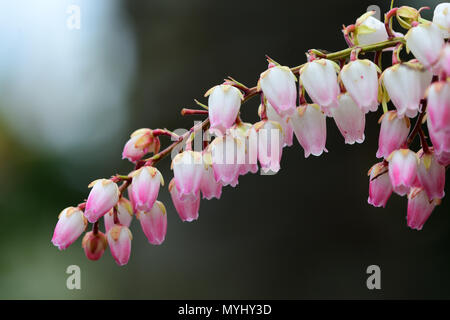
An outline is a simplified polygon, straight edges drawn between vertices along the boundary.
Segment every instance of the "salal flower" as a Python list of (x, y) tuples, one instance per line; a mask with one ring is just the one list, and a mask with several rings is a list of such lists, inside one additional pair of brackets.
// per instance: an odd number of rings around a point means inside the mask
[(164, 242), (167, 229), (167, 215), (165, 207), (162, 202), (156, 201), (152, 209), (148, 212), (143, 211), (138, 213), (138, 218), (140, 222), (142, 229), (148, 240), (150, 244), (159, 245)]
[(384, 23), (380, 21), (372, 16), (376, 12), (372, 11), (364, 14), (356, 20), (355, 27), (355, 45), (360, 45), (360, 46), (372, 44), (388, 40), (388, 35), (386, 31)]
[(190, 194), (197, 194), (200, 189), (200, 185), (203, 173), (202, 154), (199, 152), (188, 150), (180, 153), (175, 156), (172, 162), (172, 167), (174, 174), (175, 183), (179, 193), (184, 196)]
[(340, 95), (338, 99), (339, 103), (338, 107), (331, 110), (332, 117), (333, 117), (339, 130), (343, 136), (346, 144), (362, 143), (365, 138), (364, 134), (365, 122), (365, 115), (350, 96), (347, 92), (344, 94)]
[(89, 188), (93, 187), (92, 188), (87, 200), (84, 214), (90, 223), (93, 223), (103, 216), (115, 206), (118, 202), (120, 193), (117, 184), (112, 181), (108, 179), (99, 179), (94, 181), (89, 184)]
[(382, 73), (375, 64), (369, 60), (365, 59), (366, 60), (358, 60), (352, 61), (343, 67), (339, 75), (347, 91), (361, 110), (365, 113), (377, 110), (379, 105), (378, 98), (378, 72)]
[(157, 198), (160, 189), (160, 185), (164, 185), (164, 181), (162, 176), (160, 172), (155, 168), (150, 166), (145, 166), (129, 174), (132, 178), (132, 184), (128, 188), (129, 196), (135, 212), (142, 211), (149, 211), (153, 206)]
[[(245, 150), (245, 154), (243, 162), (239, 167), (239, 175), (244, 175), (250, 172), (255, 174), (258, 170), (257, 157), (257, 136), (251, 129), (253, 128), (252, 124), (242, 122), (234, 126), (230, 131), (230, 135), (241, 140), (244, 145)], [(276, 113), (275, 111), (272, 112)]]
[(385, 207), (388, 200), (392, 193), (393, 189), (390, 180), (387, 165), (383, 162), (375, 164), (368, 172), (369, 178), (369, 192), (368, 203), (376, 207)]
[(394, 191), (398, 194), (402, 196), (408, 193), (411, 187), (415, 186), (417, 175), (417, 169), (418, 159), (415, 153), (408, 149), (400, 149), (393, 152), (387, 159), (389, 162), (389, 175), (392, 186)]
[(337, 99), (340, 92), (338, 84), (337, 74), (339, 71), (339, 66), (333, 61), (325, 59), (318, 59), (307, 63), (300, 71), (300, 80), (308, 94), (315, 104), (317, 104), (326, 109), (337, 107), (338, 103)]
[(444, 38), (449, 38), (450, 34), (450, 3), (439, 3), (435, 8), (433, 18), (433, 23), (437, 25), (440, 29), (441, 35)]
[(200, 189), (202, 193), (202, 197), (209, 200), (213, 198), (220, 199), (222, 191), (222, 184), (216, 181), (214, 176), (214, 172), (212, 166), (212, 159), (211, 154), (208, 150), (203, 153), (203, 169), (201, 181), (200, 185)]
[(420, 184), (425, 191), (429, 199), (439, 199), (444, 197), (445, 177), (445, 167), (438, 163), (433, 152), (424, 153), (422, 149), (418, 153), (419, 161), (417, 173), (418, 180)]
[(296, 82), (296, 77), (288, 67), (284, 66), (274, 66), (261, 73), (258, 83), (258, 86), (263, 92), (266, 98), (278, 114), (283, 117), (292, 114), (295, 109), (296, 105), (297, 90), (295, 82)]
[(427, 92), (427, 113), (430, 121), (435, 131), (450, 131), (450, 82), (446, 81), (442, 81), (433, 83), (429, 88)]
[(131, 232), (128, 227), (120, 225), (116, 225), (110, 229), (107, 233), (107, 239), (111, 253), (114, 259), (119, 266), (122, 266), (127, 264), (129, 260), (131, 251), (131, 246), (132, 236)]
[(303, 147), (306, 159), (311, 154), (319, 156), (324, 152), (322, 151), (328, 152), (325, 147), (326, 139), (326, 118), (318, 105), (314, 104), (301, 105), (292, 116), (290, 120), (295, 134), (301, 146)]
[(423, 226), (428, 219), (436, 205), (437, 201), (433, 200), (429, 200), (428, 196), (424, 190), (420, 188), (412, 188), (408, 195), (407, 219), (407, 223), (410, 228), (418, 230), (422, 230)]
[(210, 89), (206, 92), (205, 97), (209, 96), (208, 101), (208, 111), (210, 122), (210, 127), (218, 130), (223, 133), (233, 125), (238, 115), (243, 96), (240, 90), (233, 86), (224, 84), (222, 85), (218, 85)]
[(391, 99), (398, 112), (398, 117), (402, 118), (404, 115), (411, 118), (417, 115), (421, 99), (424, 97), (426, 90), (432, 79), (432, 74), (428, 71), (421, 71), (418, 66), (413, 63), (409, 65), (405, 64), (397, 64), (386, 69), (381, 76), (382, 81)]
[(429, 116), (427, 120), (427, 125), (430, 138), (432, 142), (435, 155), (438, 162), (444, 166), (450, 165), (450, 130), (436, 130), (433, 126)]
[[(131, 202), (127, 198), (121, 197), (118, 202), (117, 207), (117, 216), (120, 224), (124, 225), (129, 227), (131, 223), (133, 215), (133, 210)], [(106, 233), (114, 226), (114, 208), (104, 215), (104, 222)]]
[(444, 45), (444, 41), (440, 34), (440, 30), (435, 24), (431, 23), (422, 23), (418, 25), (413, 27), (409, 30), (405, 36), (407, 48), (410, 50), (420, 63), (422, 63), (425, 68), (430, 68), (438, 61), (440, 52)]
[(190, 222), (198, 219), (199, 214), (200, 198), (200, 193), (196, 194), (189, 194), (181, 198), (176, 187), (173, 178), (169, 185), (169, 190), (173, 203), (178, 214), (182, 221)]
[(68, 207), (59, 214), (58, 221), (54, 230), (54, 233), (51, 241), (59, 250), (63, 250), (70, 246), (81, 235), (85, 229), (87, 225), (87, 221), (83, 214), (81, 210), (75, 207)]
[(379, 120), (379, 124), (381, 121), (381, 125), (378, 143), (378, 149), (376, 155), (377, 158), (385, 158), (389, 156), (393, 151), (398, 149), (402, 147), (405, 143), (409, 133), (410, 129), (410, 122), (408, 118), (399, 118), (396, 111), (389, 111), (383, 114)]
[(273, 173), (279, 172), (283, 146), (283, 138), (282, 127), (278, 122), (267, 120), (263, 120), (253, 125), (252, 134), (257, 136), (257, 157), (263, 171), (267, 173), (270, 169)]
[(122, 159), (127, 159), (132, 162), (135, 162), (141, 159), (145, 154), (153, 152), (158, 154), (160, 146), (160, 141), (158, 137), (154, 137), (151, 129), (146, 128), (142, 128), (135, 131), (131, 134), (130, 138), (125, 145), (123, 151), (122, 155)]
[(293, 131), (292, 127), (289, 122), (289, 117), (287, 116), (282, 117), (278, 115), (278, 114), (268, 101), (266, 107), (266, 113), (268, 120), (269, 120), (277, 122), (281, 125), (283, 134), (283, 146), (292, 146), (293, 142)]
[(102, 256), (108, 245), (107, 240), (105, 234), (99, 231), (95, 233), (91, 231), (85, 234), (82, 241), (82, 246), (84, 250), (86, 257), (90, 260), (95, 261), (99, 260)]
[(216, 181), (222, 183), (223, 186), (231, 185), (233, 187), (237, 185), (239, 173), (240, 173), (241, 165), (245, 163), (245, 146), (242, 140), (230, 135), (225, 136), (216, 137), (210, 145), (212, 158), (212, 165)]

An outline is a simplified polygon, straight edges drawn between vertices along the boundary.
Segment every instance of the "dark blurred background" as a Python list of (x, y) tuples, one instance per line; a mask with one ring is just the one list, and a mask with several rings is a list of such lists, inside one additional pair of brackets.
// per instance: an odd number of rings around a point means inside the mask
[[(363, 145), (346, 146), (332, 119), (327, 120), (329, 154), (305, 159), (297, 141), (283, 152), (282, 170), (275, 176), (248, 175), (240, 178), (238, 188), (225, 188), (221, 200), (202, 201), (199, 221), (183, 224), (175, 212), (166, 187), (159, 194), (168, 211), (168, 232), (164, 245), (157, 247), (148, 244), (136, 218), (132, 223), (133, 241), (132, 255), (128, 266), (117, 267), (108, 251), (98, 263), (84, 258), (80, 239), (64, 252), (59, 252), (50, 242), (59, 212), (67, 206), (77, 204), (88, 196), (87, 184), (97, 178), (130, 171), (132, 166), (120, 157), (122, 148), (130, 133), (137, 128), (187, 128), (203, 117), (180, 117), (181, 107), (194, 107), (193, 98), (206, 102), (203, 93), (229, 75), (250, 86), (256, 85), (260, 72), (266, 69), (265, 53), (284, 65), (294, 66), (305, 62), (304, 52), (311, 48), (322, 48), (333, 52), (346, 47), (341, 31), (342, 24), (351, 24), (372, 5), (378, 5), (383, 13), (388, 10), (391, 1), (175, 1), (48, 0), (42, 1), (0, 1), (0, 179), (1, 232), (0, 237), (0, 299), (107, 299), (169, 299), (253, 298), (257, 299), (340, 298), (450, 298), (450, 220), (448, 198), (437, 208), (421, 232), (406, 227), (406, 199), (393, 195), (384, 210), (367, 205), (368, 189), (367, 171), (376, 161), (379, 112), (367, 115), (366, 139)], [(82, 290), (66, 289), (66, 267), (73, 264), (81, 266)], [(366, 268), (373, 263), (381, 268), (381, 290), (368, 291)], [(81, 29), (67, 29), (67, 8), (73, 4), (81, 8)], [(256, 98), (241, 108), (244, 121), (255, 121), (258, 102)], [(425, 18), (431, 19), (434, 8), (439, 1), (395, 1), (395, 5), (430, 6), (432, 10), (424, 13)], [(158, 165), (168, 183), (172, 174), (167, 159)]]

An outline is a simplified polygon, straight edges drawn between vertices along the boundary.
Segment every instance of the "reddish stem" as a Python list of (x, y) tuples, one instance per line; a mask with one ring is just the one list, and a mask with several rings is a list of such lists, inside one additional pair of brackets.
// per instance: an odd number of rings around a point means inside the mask
[(208, 110), (191, 109), (184, 108), (181, 110), (181, 114), (182, 116), (189, 115), (203, 115), (208, 114)]
[(385, 14), (385, 25), (386, 31), (389, 37), (388, 39), (390, 40), (394, 38), (395, 36), (393, 33), (393, 31), (391, 25), (391, 20), (394, 15), (396, 15), (398, 8), (392, 8), (390, 11)]
[(97, 235), (99, 231), (99, 223), (97, 220), (93, 225), (92, 231), (94, 235)]

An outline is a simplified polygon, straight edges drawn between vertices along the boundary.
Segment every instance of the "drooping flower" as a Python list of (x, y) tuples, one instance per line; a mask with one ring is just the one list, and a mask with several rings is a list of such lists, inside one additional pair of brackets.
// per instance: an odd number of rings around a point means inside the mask
[(309, 157), (310, 153), (316, 156), (322, 155), (323, 151), (328, 152), (325, 147), (326, 139), (326, 118), (317, 104), (308, 104), (307, 105), (303, 105), (297, 108), (297, 112), (294, 113), (290, 120), (295, 134), (300, 144), (303, 148), (305, 153), (305, 158)]
[(435, 74), (440, 75), (442, 79), (447, 79), (445, 78), (450, 77), (450, 45), (448, 42), (442, 49), (440, 53), (440, 57), (438, 62), (433, 70)]
[[(117, 214), (119, 223), (125, 226), (129, 227), (131, 223), (133, 215), (133, 210), (131, 202), (127, 198), (121, 197), (117, 205)], [(114, 208), (104, 215), (104, 222), (106, 233), (114, 226)]]
[(288, 67), (284, 66), (274, 66), (269, 68), (260, 75), (258, 86), (262, 91), (269, 102), (278, 114), (282, 117), (292, 114), (295, 109), (296, 105), (297, 90), (295, 82), (296, 82), (296, 77)]
[(450, 34), (450, 3), (439, 3), (435, 8), (433, 16), (433, 23), (437, 25), (439, 27), (441, 34), (442, 38), (449, 38)]
[(338, 103), (337, 99), (340, 92), (338, 84), (337, 74), (339, 71), (339, 66), (333, 61), (325, 59), (318, 59), (307, 63), (300, 69), (300, 80), (308, 94), (315, 104), (319, 104), (322, 108), (329, 109), (337, 107)]
[(339, 75), (347, 91), (361, 110), (365, 113), (372, 111), (377, 111), (379, 103), (378, 100), (378, 72), (382, 73), (374, 63), (366, 59), (364, 60), (358, 60), (352, 61), (343, 67)]
[(439, 199), (444, 197), (445, 177), (445, 167), (438, 163), (433, 152), (424, 153), (422, 149), (418, 153), (419, 162), (418, 166), (417, 175), (420, 184), (426, 193), (429, 199)]
[(54, 232), (51, 242), (60, 250), (64, 250), (72, 244), (82, 234), (85, 229), (87, 225), (87, 221), (83, 214), (81, 210), (75, 207), (68, 207), (59, 214), (58, 221), (54, 230)]
[(90, 260), (95, 261), (99, 260), (102, 256), (108, 245), (107, 240), (105, 234), (99, 231), (95, 233), (91, 231), (85, 234), (82, 241), (82, 247), (84, 250), (86, 257)]
[(408, 118), (399, 118), (396, 111), (389, 111), (381, 116), (379, 123), (381, 122), (380, 132), (379, 136), (378, 145), (378, 149), (376, 155), (377, 158), (385, 158), (389, 156), (393, 151), (398, 149), (402, 147), (405, 143), (409, 133), (410, 129), (410, 122)]
[[(243, 162), (239, 167), (239, 175), (244, 175), (250, 172), (255, 174), (258, 170), (257, 157), (257, 136), (252, 130), (252, 124), (242, 122), (235, 125), (230, 131), (230, 135), (238, 139), (240, 139), (245, 149), (245, 154)], [(275, 111), (272, 112), (276, 113)]]
[(427, 113), (430, 121), (435, 131), (450, 131), (450, 82), (446, 81), (442, 81), (433, 83), (429, 88), (427, 92)]
[(406, 116), (411, 118), (417, 115), (421, 99), (424, 97), (426, 89), (431, 82), (432, 74), (428, 71), (421, 71), (415, 63), (408, 64), (397, 64), (386, 69), (381, 76), (384, 85), (392, 101), (398, 112), (398, 117), (401, 118), (406, 115)]
[(365, 115), (350, 96), (348, 93), (340, 95), (338, 99), (339, 103), (338, 107), (331, 110), (331, 113), (339, 130), (343, 136), (346, 144), (362, 143), (365, 138), (364, 134), (365, 122)]
[(142, 229), (148, 240), (150, 244), (159, 245), (164, 242), (167, 229), (167, 215), (165, 207), (162, 202), (156, 201), (152, 209), (148, 212), (142, 211), (137, 214), (138, 218), (140, 222)]
[(380, 21), (372, 16), (376, 12), (371, 11), (364, 14), (356, 20), (355, 27), (355, 45), (363, 46), (372, 44), (388, 40), (388, 35), (386, 31), (385, 25)]
[(440, 130), (436, 130), (432, 124), (430, 117), (427, 118), (427, 124), (429, 135), (433, 145), (434, 153), (438, 162), (444, 166), (450, 165), (450, 130), (446, 130), (444, 129)]
[(212, 165), (216, 181), (221, 183), (225, 186), (229, 185), (236, 186), (238, 182), (238, 178), (241, 167), (241, 165), (245, 163), (245, 146), (242, 140), (227, 134), (226, 136), (216, 137), (210, 145), (212, 158)]
[(409, 149), (400, 149), (393, 152), (387, 159), (389, 162), (389, 175), (391, 183), (393, 187), (394, 192), (402, 196), (408, 193), (411, 187), (415, 186), (417, 175), (417, 168), (418, 162), (417, 155)]
[(154, 137), (151, 129), (144, 128), (137, 130), (132, 133), (130, 138), (125, 145), (123, 151), (122, 155), (122, 159), (127, 159), (132, 162), (135, 162), (139, 160), (146, 154), (151, 152), (155, 153), (159, 152), (160, 145), (160, 141), (158, 137)]
[(113, 208), (118, 202), (120, 193), (117, 184), (112, 181), (108, 179), (99, 179), (94, 181), (89, 184), (89, 188), (93, 187), (92, 188), (87, 200), (84, 214), (88, 221), (92, 223), (96, 222), (100, 218)]
[(169, 190), (173, 203), (178, 214), (182, 221), (190, 222), (198, 219), (199, 214), (200, 198), (200, 193), (196, 194), (189, 194), (181, 198), (176, 187), (173, 178), (169, 185)]
[(412, 188), (408, 195), (407, 221), (407, 225), (412, 229), (421, 230), (423, 226), (430, 216), (437, 202), (433, 200), (429, 200), (425, 191), (421, 188)]
[(172, 168), (174, 172), (174, 178), (176, 186), (180, 195), (182, 196), (190, 194), (197, 194), (200, 189), (200, 185), (203, 173), (202, 154), (199, 152), (188, 150), (180, 153), (175, 156), (172, 162)]
[(444, 45), (444, 41), (441, 35), (440, 30), (434, 23), (429, 22), (425, 23), (422, 23), (416, 26), (414, 26), (409, 30), (405, 36), (407, 48), (410, 50), (420, 63), (422, 63), (425, 68), (429, 68), (436, 64), (439, 58), (440, 52)]
[(210, 89), (206, 92), (205, 97), (209, 96), (208, 101), (208, 111), (210, 122), (210, 127), (219, 130), (222, 134), (235, 123), (236, 118), (238, 115), (243, 96), (240, 90), (233, 86), (224, 84), (222, 85), (218, 85)]
[(277, 122), (281, 125), (283, 134), (283, 146), (292, 146), (293, 142), (293, 131), (292, 127), (289, 122), (289, 117), (287, 116), (281, 117), (275, 110), (268, 101), (266, 107), (266, 112), (268, 120), (269, 120)]
[(269, 170), (275, 173), (279, 171), (282, 154), (283, 144), (283, 134), (281, 125), (277, 122), (269, 120), (263, 120), (253, 125), (252, 134), (257, 136), (257, 157), (261, 167), (265, 173), (269, 171)]
[(164, 181), (162, 176), (160, 172), (155, 168), (150, 166), (145, 166), (133, 172), (128, 175), (132, 177), (132, 184), (128, 188), (128, 192), (131, 203), (135, 212), (142, 211), (150, 211), (154, 204), (157, 198), (160, 189), (160, 185), (164, 185)]
[(371, 167), (368, 173), (369, 177), (369, 192), (368, 203), (376, 207), (385, 207), (388, 200), (392, 193), (393, 189), (390, 180), (387, 166), (384, 162), (380, 162)]
[(107, 238), (110, 250), (113, 257), (117, 264), (120, 266), (126, 265), (128, 262), (130, 257), (131, 249), (132, 234), (128, 227), (120, 225), (114, 225), (107, 233)]
[(222, 184), (219, 182), (217, 182), (214, 176), (214, 172), (212, 166), (212, 161), (211, 152), (205, 151), (203, 154), (203, 170), (202, 177), (200, 185), (200, 189), (203, 197), (209, 200), (213, 198), (220, 199), (222, 191)]

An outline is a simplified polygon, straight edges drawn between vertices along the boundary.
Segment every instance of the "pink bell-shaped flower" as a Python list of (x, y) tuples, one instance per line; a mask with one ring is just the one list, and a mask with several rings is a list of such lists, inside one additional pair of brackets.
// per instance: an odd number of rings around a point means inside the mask
[(432, 77), (432, 73), (425, 71), (420, 71), (418, 68), (409, 66), (405, 64), (397, 64), (386, 69), (381, 76), (382, 81), (390, 97), (398, 112), (398, 117), (401, 118), (406, 115), (406, 116), (411, 118), (417, 115), (421, 99), (424, 97), (426, 89), (431, 82)]
[(220, 199), (222, 191), (222, 184), (216, 181), (214, 176), (214, 172), (212, 166), (212, 160), (211, 153), (206, 150), (203, 154), (203, 169), (201, 181), (200, 188), (203, 198), (209, 200), (213, 198)]
[(278, 115), (278, 114), (268, 101), (266, 107), (266, 112), (268, 120), (274, 121), (279, 123), (281, 125), (283, 134), (283, 146), (292, 146), (293, 142), (293, 131), (292, 127), (289, 122), (289, 117), (287, 116), (282, 117)]
[(355, 45), (363, 46), (372, 44), (388, 40), (388, 35), (384, 23), (372, 16), (376, 12), (371, 11), (364, 14), (356, 20), (355, 27)]
[(427, 92), (427, 113), (430, 121), (435, 131), (450, 131), (450, 82), (446, 81), (442, 81), (433, 83), (429, 88)]
[(203, 173), (203, 163), (202, 154), (199, 152), (188, 150), (180, 153), (175, 156), (172, 162), (172, 168), (174, 172), (174, 178), (176, 186), (180, 195), (197, 194), (200, 189), (200, 185)]
[(365, 115), (350, 96), (348, 93), (340, 95), (338, 99), (340, 105), (336, 108), (331, 109), (331, 113), (339, 130), (343, 136), (346, 144), (362, 143), (365, 138), (364, 134), (365, 124)]
[(347, 91), (361, 110), (365, 113), (372, 111), (377, 111), (379, 103), (378, 100), (378, 72), (382, 73), (374, 63), (366, 59), (364, 60), (358, 60), (352, 61), (343, 67), (340, 73), (340, 77)]
[(407, 139), (410, 129), (410, 122), (408, 118), (399, 118), (396, 111), (389, 111), (383, 114), (380, 119), (381, 124), (378, 145), (378, 149), (376, 155), (377, 158), (387, 158), (393, 151), (398, 149), (402, 147), (405, 143)]
[(436, 130), (432, 124), (430, 117), (427, 118), (427, 124), (429, 135), (433, 145), (434, 153), (438, 162), (444, 166), (450, 165), (450, 130), (443, 129), (441, 130)]
[(426, 193), (429, 199), (439, 199), (444, 197), (445, 177), (445, 167), (437, 162), (436, 158), (433, 152), (424, 153), (422, 149), (418, 153), (419, 161), (417, 173), (417, 176), (420, 184)]
[[(121, 197), (117, 205), (117, 214), (119, 222), (122, 225), (129, 227), (131, 223), (133, 215), (133, 210), (131, 202), (127, 198)], [(104, 222), (106, 233), (114, 226), (114, 208), (104, 215)]]
[(113, 208), (118, 202), (120, 193), (117, 184), (112, 181), (108, 179), (99, 179), (94, 181), (89, 184), (89, 188), (93, 187), (92, 188), (87, 200), (84, 214), (90, 223), (94, 223), (95, 222)]
[(173, 203), (178, 214), (182, 221), (190, 222), (198, 219), (199, 214), (200, 198), (200, 193), (196, 194), (189, 194), (181, 198), (176, 187), (173, 178), (169, 185), (169, 190)]
[(99, 231), (95, 233), (91, 231), (85, 234), (82, 241), (82, 246), (84, 250), (86, 257), (90, 260), (95, 261), (99, 260), (102, 256), (108, 245), (107, 240), (105, 234)]
[(158, 153), (160, 146), (160, 142), (158, 137), (154, 137), (151, 129), (143, 128), (145, 129), (139, 129), (132, 133), (130, 138), (125, 145), (123, 151), (122, 155), (122, 159), (127, 159), (132, 162), (135, 162), (139, 160), (146, 154), (151, 152)]
[(385, 207), (387, 202), (391, 195), (393, 190), (390, 180), (388, 172), (387, 163), (381, 162), (376, 164), (370, 169), (368, 173), (369, 177), (369, 192), (368, 203), (376, 207)]
[(449, 38), (450, 36), (450, 3), (439, 3), (435, 8), (433, 16), (433, 23), (438, 26), (440, 30), (442, 39), (443, 38)]
[(233, 86), (224, 84), (222, 85), (217, 85), (206, 92), (205, 97), (209, 96), (208, 101), (208, 111), (210, 122), (210, 128), (219, 130), (222, 134), (234, 124), (239, 112), (241, 103), (243, 96), (240, 90)]
[(312, 101), (325, 109), (330, 109), (338, 106), (338, 96), (340, 92), (338, 84), (337, 74), (339, 71), (339, 66), (333, 61), (325, 59), (318, 59), (307, 63), (300, 70), (300, 80)]
[(450, 45), (448, 42), (442, 49), (440, 53), (440, 57), (438, 62), (434, 69), (433, 69), (435, 73), (436, 74), (441, 76), (441, 79), (445, 79), (450, 76)]
[(402, 196), (408, 193), (411, 187), (414, 187), (416, 182), (417, 176), (417, 171), (418, 159), (415, 153), (408, 149), (400, 149), (393, 152), (387, 159), (389, 162), (389, 175), (391, 183), (393, 187), (394, 192)]
[(296, 106), (297, 90), (295, 82), (296, 82), (296, 77), (288, 67), (284, 66), (274, 66), (269, 68), (261, 74), (258, 82), (258, 86), (262, 91), (269, 102), (278, 114), (282, 117), (292, 114), (294, 111)]
[(133, 178), (132, 183), (128, 188), (128, 192), (131, 203), (135, 212), (142, 211), (150, 211), (154, 204), (158, 196), (160, 185), (164, 185), (164, 181), (162, 176), (160, 172), (155, 168), (150, 166), (145, 166), (129, 174)]
[(408, 195), (407, 220), (407, 224), (411, 229), (422, 230), (423, 226), (430, 216), (436, 205), (437, 201), (429, 200), (426, 193), (423, 189), (419, 188), (412, 188)]
[[(250, 172), (255, 174), (258, 170), (257, 157), (257, 137), (256, 133), (251, 130), (253, 128), (252, 124), (242, 122), (235, 125), (230, 131), (231, 136), (240, 140), (244, 146), (245, 152), (243, 163), (239, 167), (239, 175), (244, 175)], [(275, 111), (272, 112), (276, 113)]]
[(236, 186), (238, 182), (238, 178), (242, 164), (245, 164), (245, 147), (244, 143), (241, 139), (228, 135), (226, 136), (216, 137), (210, 145), (210, 149), (212, 157), (212, 165), (216, 181), (222, 183), (223, 186), (231, 185), (232, 187)]
[(107, 233), (107, 238), (110, 250), (113, 257), (116, 262), (120, 267), (127, 264), (129, 260), (131, 252), (131, 246), (132, 236), (131, 232), (128, 227), (120, 225), (116, 225), (110, 229)]
[(149, 242), (154, 245), (159, 245), (164, 242), (167, 229), (167, 215), (165, 207), (162, 202), (156, 201), (152, 209), (148, 212), (142, 211), (138, 213), (138, 218), (140, 222), (141, 227)]
[(282, 129), (281, 125), (277, 122), (268, 120), (263, 120), (253, 125), (252, 134), (256, 134), (258, 143), (257, 156), (259, 162), (264, 172), (268, 172), (270, 170), (275, 173), (280, 170), (280, 163), (282, 155), (283, 143), (283, 136)]
[(303, 147), (306, 159), (311, 154), (319, 156), (324, 152), (322, 151), (328, 152), (325, 147), (326, 139), (326, 118), (317, 104), (308, 104), (307, 105), (303, 105), (297, 108), (297, 112), (293, 114), (290, 120), (295, 134), (301, 146)]
[(54, 230), (54, 232), (51, 242), (60, 250), (64, 250), (72, 244), (82, 234), (85, 229), (87, 225), (87, 221), (82, 212), (79, 208), (73, 207), (68, 207), (59, 214), (58, 221)]

